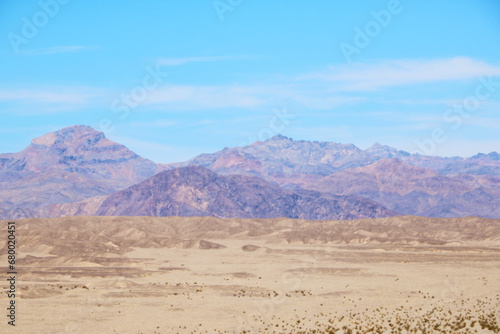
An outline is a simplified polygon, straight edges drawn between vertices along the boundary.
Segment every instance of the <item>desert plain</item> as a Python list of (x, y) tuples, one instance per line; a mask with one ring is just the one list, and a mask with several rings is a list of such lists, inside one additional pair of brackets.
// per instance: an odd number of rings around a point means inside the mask
[[(500, 220), (473, 217), (457, 218), (400, 217), (343, 221), (312, 221), (283, 218), (269, 219), (220, 219), (212, 217), (74, 217), (16, 220), (17, 270), (16, 327), (8, 326), (5, 314), (0, 327), (2, 333), (275, 333), (500, 333)], [(3, 278), (0, 284), (2, 307), (6, 315), (8, 282)], [(2, 244), (0, 261), (3, 275), (7, 275), (6, 245)]]

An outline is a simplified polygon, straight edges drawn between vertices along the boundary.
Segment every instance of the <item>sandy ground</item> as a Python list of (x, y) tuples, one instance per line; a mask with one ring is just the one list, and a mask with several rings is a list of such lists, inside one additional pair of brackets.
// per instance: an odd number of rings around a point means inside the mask
[[(85, 254), (53, 255), (54, 245), (43, 244), (20, 247), (16, 328), (12, 329), (4, 319), (0, 325), (0, 333), (297, 333), (499, 333), (500, 313), (500, 242), (496, 240), (471, 241), (440, 245), (314, 243), (310, 244), (291, 244), (277, 241), (269, 235), (244, 238), (240, 232), (236, 237), (205, 239), (210, 242), (164, 248), (127, 247), (126, 251)], [(6, 282), (2, 279), (0, 300), (7, 307)], [(0, 261), (6, 264), (6, 256), (1, 256)], [(209, 249), (216, 244), (226, 247)]]

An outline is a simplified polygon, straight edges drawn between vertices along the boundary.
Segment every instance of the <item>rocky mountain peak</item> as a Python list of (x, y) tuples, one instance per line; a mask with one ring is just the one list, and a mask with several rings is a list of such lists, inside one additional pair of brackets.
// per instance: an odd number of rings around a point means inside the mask
[(44, 146), (50, 148), (54, 147), (59, 148), (66, 148), (71, 147), (75, 148), (83, 145), (92, 143), (94, 144), (106, 138), (103, 133), (95, 130), (91, 127), (82, 125), (77, 125), (75, 126), (67, 127), (57, 131), (49, 133), (37, 138), (33, 139), (31, 143), (37, 146)]
[[(125, 146), (114, 142), (106, 138), (103, 133), (95, 130), (89, 126), (77, 125), (46, 134), (33, 140), (28, 147), (18, 153), (0, 155), (0, 172), (5, 172), (0, 177), (10, 183), (23, 179), (27, 182), (29, 178), (36, 178), (28, 182), (34, 186), (42, 182), (55, 182), (54, 192), (59, 193), (59, 188), (63, 183), (70, 188), (64, 190), (69, 193), (86, 196), (87, 191), (91, 195), (106, 193), (121, 189), (143, 180), (155, 174), (159, 168), (152, 161), (142, 158)], [(97, 180), (102, 183), (97, 192), (92, 184)], [(70, 179), (75, 179), (74, 184), (68, 183)], [(28, 195), (32, 196), (36, 191), (32, 190)], [(42, 187), (39, 192), (47, 192)], [(63, 179), (59, 184), (55, 181)], [(82, 181), (85, 185), (81, 185)]]
[(500, 159), (500, 154), (494, 151), (487, 154), (481, 153), (480, 153), (470, 158), (473, 159), (488, 159), (496, 161), (499, 161)]
[(268, 141), (266, 142), (277, 141), (293, 141), (293, 139), (291, 138), (289, 138), (280, 134), (278, 134), (272, 137), (265, 141)]
[(374, 144), (367, 149), (367, 151), (381, 149), (388, 146), (382, 145), (380, 143), (376, 142)]
[(385, 145), (381, 144), (377, 142), (371, 146), (367, 149), (366, 148), (365, 152), (376, 156), (380, 158), (405, 158), (410, 157), (410, 153), (404, 151), (398, 150), (392, 147)]
[(389, 210), (375, 202), (358, 197), (348, 197), (303, 190), (286, 190), (275, 184), (258, 177), (239, 175), (220, 175), (200, 166), (189, 166), (159, 173), (140, 183), (113, 194), (105, 200), (97, 211), (97, 215), (158, 216), (212, 216), (226, 218), (238, 217), (243, 218), (267, 218), (288, 217), (308, 219), (339, 219), (368, 218), (396, 215), (396, 212)]

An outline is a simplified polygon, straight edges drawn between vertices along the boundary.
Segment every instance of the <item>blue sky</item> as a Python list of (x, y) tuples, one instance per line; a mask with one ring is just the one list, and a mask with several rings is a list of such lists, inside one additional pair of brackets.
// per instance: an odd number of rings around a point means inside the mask
[(500, 151), (500, 2), (492, 0), (420, 1), (411, 0), (355, 1), (253, 0), (149, 1), (43, 0), (2, 2), (0, 8), (0, 152), (16, 152), (26, 147), (34, 137), (75, 124), (89, 125), (104, 132), (111, 139), (124, 144), (139, 154), (156, 162), (183, 161), (201, 153), (209, 153), (223, 148), (247, 144), (279, 133), (297, 139), (353, 143), (363, 149), (377, 142), (413, 152), (449, 156), (469, 156), (479, 152)]

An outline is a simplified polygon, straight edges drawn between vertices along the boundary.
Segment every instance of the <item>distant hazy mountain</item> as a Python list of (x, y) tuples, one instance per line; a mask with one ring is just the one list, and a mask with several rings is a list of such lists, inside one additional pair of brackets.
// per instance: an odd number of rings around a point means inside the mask
[(342, 144), (323, 142), (298, 141), (279, 135), (265, 141), (257, 142), (249, 146), (229, 148), (210, 154), (203, 154), (183, 163), (170, 164), (171, 167), (194, 165), (203, 166), (222, 174), (234, 174), (257, 175), (290, 189), (298, 187), (341, 195), (354, 195), (363, 196), (376, 201), (393, 210), (407, 214), (415, 214), (436, 217), (455, 217), (473, 215), (496, 218), (500, 217), (499, 203), (500, 185), (500, 154), (494, 152), (487, 154), (479, 154), (469, 158), (428, 156), (410, 153), (376, 143), (366, 150), (362, 150), (351, 144)]
[[(225, 148), (218, 152), (200, 155), (188, 161), (164, 165), (142, 158), (124, 146), (106, 139), (104, 134), (86, 126), (73, 126), (37, 138), (24, 150), (18, 153), (0, 154), (0, 218), (49, 217), (96, 214), (211, 215), (222, 217), (302, 217), (311, 219), (376, 217), (395, 212), (436, 217), (455, 217), (471, 215), (500, 218), (500, 154), (493, 152), (486, 154), (481, 153), (469, 158), (426, 156), (410, 153), (376, 143), (364, 151), (351, 144), (295, 140), (280, 135), (242, 147)], [(198, 166), (208, 168), (215, 174), (203, 169), (175, 169), (187, 166)], [(181, 196), (196, 196), (196, 201)], [(153, 184), (150, 190), (146, 184)], [(143, 196), (137, 195), (137, 188)]]
[(488, 217), (500, 217), (500, 180), (496, 179), (467, 175), (449, 177), (427, 168), (418, 167), (407, 164), (397, 159), (382, 159), (370, 165), (362, 167), (349, 169), (327, 176), (307, 186), (307, 188), (322, 191), (328, 191), (343, 195), (355, 195), (367, 197), (384, 205), (393, 210), (407, 214), (435, 217), (455, 217), (472, 215)]
[(398, 214), (366, 198), (351, 196), (340, 196), (313, 191), (299, 190), (294, 191), (283, 189), (276, 185), (257, 177), (237, 175), (220, 176), (204, 167), (190, 166), (160, 173), (142, 182), (127, 189), (114, 193), (105, 200), (97, 212), (98, 215), (145, 216), (212, 216), (224, 218), (236, 217), (241, 218), (270, 218), (283, 217), (309, 219), (341, 219), (370, 218), (392, 216)]
[(65, 203), (79, 201), (92, 196), (107, 195), (141, 181), (155, 174), (159, 168), (156, 164), (135, 154), (124, 146), (106, 139), (103, 134), (87, 126), (73, 126), (43, 136), (32, 140), (31, 144), (21, 152), (4, 154), (0, 154), (0, 208), (8, 212), (13, 217), (26, 215), (30, 210), (53, 203)]
[(400, 150), (384, 145), (378, 144), (380, 143), (375, 143), (375, 144), (368, 148), (365, 152), (378, 158), (395, 158), (403, 160), (408, 160), (411, 156), (411, 154), (407, 152)]
[(352, 144), (341, 144), (330, 142), (295, 141), (280, 134), (265, 141), (260, 141), (244, 147), (227, 148), (212, 154), (203, 154), (183, 163), (169, 164), (173, 167), (178, 167), (190, 165), (196, 165), (206, 167), (218, 173), (257, 175), (272, 179), (275, 176), (287, 176), (297, 174), (309, 174), (326, 176), (347, 168), (363, 166), (372, 163), (379, 158), (358, 148)]
[(204, 166), (219, 173), (228, 174), (236, 174), (257, 175), (283, 184), (285, 180), (296, 175), (323, 176), (330, 175), (345, 169), (366, 166), (381, 159), (390, 158), (396, 158), (409, 164), (434, 170), (444, 175), (470, 174), (475, 175), (486, 175), (500, 177), (500, 158), (498, 153), (481, 154), (468, 158), (452, 157), (425, 156), (418, 154), (413, 154), (377, 143), (364, 151), (351, 144), (341, 144), (330, 142), (325, 142), (294, 140), (281, 135), (277, 135), (265, 141), (259, 141), (247, 146), (229, 148), (210, 154), (202, 154), (185, 162), (169, 164), (171, 168), (192, 165)]

